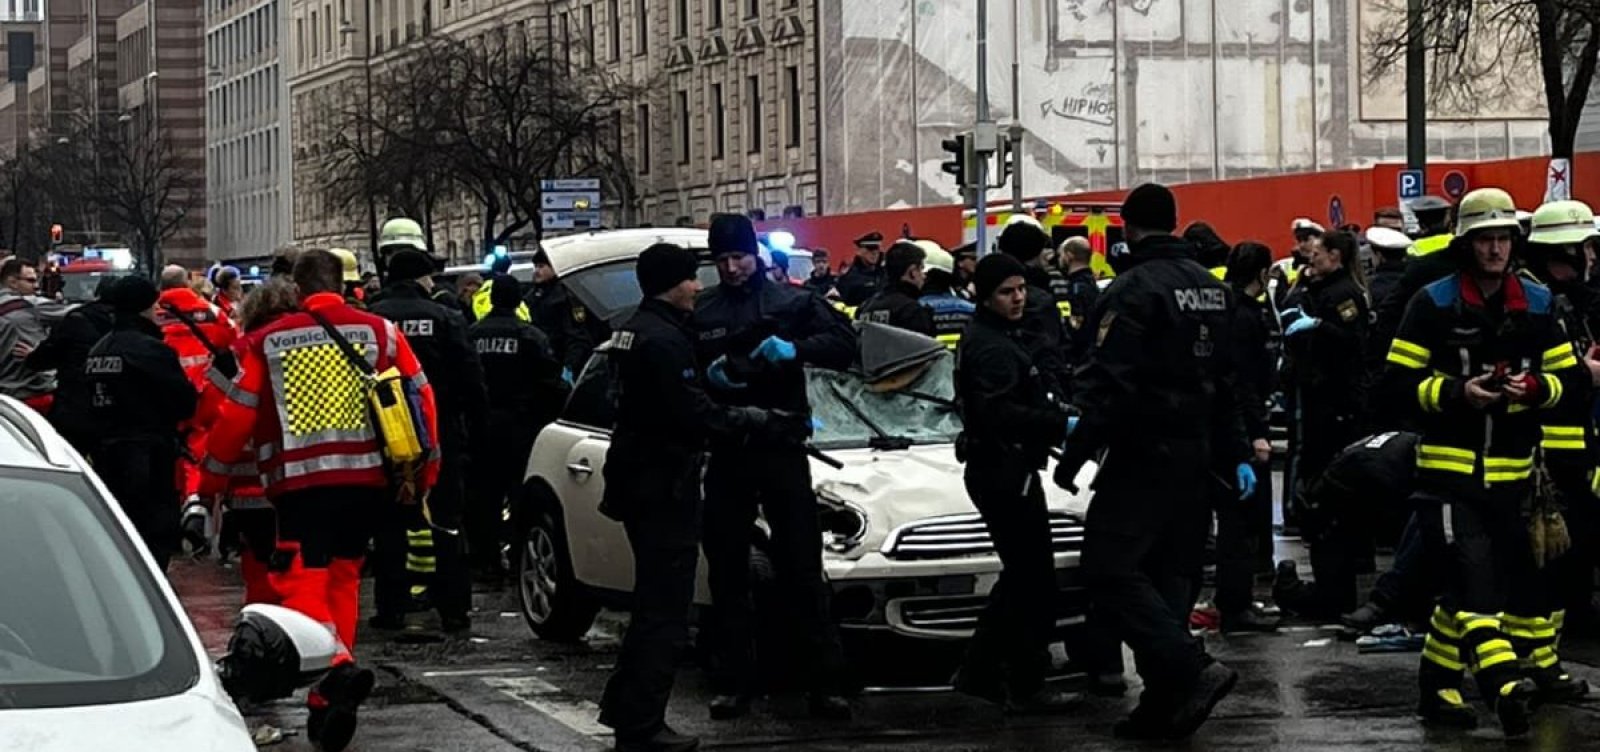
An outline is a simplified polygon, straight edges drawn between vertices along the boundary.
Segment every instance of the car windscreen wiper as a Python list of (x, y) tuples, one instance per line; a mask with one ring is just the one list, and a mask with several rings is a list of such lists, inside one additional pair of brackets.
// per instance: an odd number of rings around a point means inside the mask
[(897, 391), (891, 393), (905, 396), (916, 400), (930, 403), (947, 410), (951, 411), (955, 411), (959, 410), (959, 406), (955, 400), (921, 392), (912, 390)]
[(836, 384), (828, 383), (828, 387), (830, 391), (849, 412), (872, 431), (876, 435), (867, 443), (870, 449), (886, 451), (898, 451), (908, 449), (913, 445), (913, 441), (908, 437), (892, 435), (888, 433), (840, 390)]

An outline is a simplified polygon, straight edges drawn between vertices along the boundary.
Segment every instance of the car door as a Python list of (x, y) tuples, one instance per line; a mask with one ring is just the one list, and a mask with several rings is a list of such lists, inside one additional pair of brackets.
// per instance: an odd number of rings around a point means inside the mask
[(561, 419), (542, 431), (535, 445), (530, 472), (544, 479), (561, 505), (574, 577), (586, 586), (626, 592), (632, 589), (633, 561), (622, 525), (598, 512), (604, 489), (603, 467), (609, 444), (613, 413), (604, 345), (592, 357), (577, 380)]

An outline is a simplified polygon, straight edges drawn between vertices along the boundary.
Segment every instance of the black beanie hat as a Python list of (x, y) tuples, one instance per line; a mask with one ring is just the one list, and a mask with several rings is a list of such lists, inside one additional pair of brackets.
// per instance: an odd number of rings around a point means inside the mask
[(1170, 233), (1177, 228), (1177, 211), (1175, 198), (1169, 189), (1159, 184), (1148, 183), (1136, 187), (1126, 196), (1121, 209), (1121, 215), (1125, 225), (1137, 227), (1148, 230)]
[(1051, 246), (1052, 240), (1047, 231), (1035, 221), (1019, 220), (1007, 224), (1001, 231), (997, 239), (997, 247), (1002, 253), (1025, 263), (1033, 260), (1040, 256), (1045, 249)]
[(434, 265), (432, 259), (424, 252), (413, 249), (405, 249), (393, 253), (389, 258), (387, 264), (388, 275), (391, 280), (402, 281), (410, 281), (431, 275), (434, 271)]
[(133, 275), (125, 277), (115, 283), (108, 293), (107, 298), (116, 313), (137, 315), (144, 312), (159, 300), (159, 292), (154, 283), (145, 277)]
[(516, 278), (508, 274), (494, 275), (490, 289), (490, 300), (492, 308), (496, 310), (507, 309), (515, 310), (521, 305), (522, 300), (520, 283)]
[(1014, 276), (1022, 278), (1025, 274), (1025, 268), (1020, 260), (1005, 254), (989, 254), (979, 260), (974, 275), (975, 298), (980, 305), (988, 300), (1005, 281)]
[(668, 243), (657, 243), (646, 249), (640, 256), (637, 262), (636, 273), (642, 294), (648, 298), (662, 294), (682, 282), (696, 277), (698, 262), (693, 252), (682, 247)]
[(708, 233), (708, 244), (713, 257), (735, 253), (754, 255), (758, 254), (758, 243), (756, 231), (751, 220), (744, 215), (720, 213), (712, 215)]

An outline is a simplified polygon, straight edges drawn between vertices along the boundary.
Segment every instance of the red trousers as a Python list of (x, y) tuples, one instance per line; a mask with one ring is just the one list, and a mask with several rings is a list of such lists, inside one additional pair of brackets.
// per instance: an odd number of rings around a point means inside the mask
[[(388, 494), (384, 489), (333, 487), (287, 493), (273, 500), (278, 520), (277, 544), (268, 568), (268, 581), (285, 607), (298, 611), (333, 630), (347, 651), (354, 648), (359, 617), (360, 579), (362, 565), (372, 533), (373, 521), (388, 509)], [(334, 659), (335, 665), (352, 660), (347, 652)]]

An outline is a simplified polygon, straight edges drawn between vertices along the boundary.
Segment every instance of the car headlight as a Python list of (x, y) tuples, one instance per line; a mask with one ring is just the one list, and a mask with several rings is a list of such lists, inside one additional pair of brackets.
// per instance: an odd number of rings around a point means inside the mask
[(819, 526), (822, 532), (823, 544), (828, 551), (836, 553), (845, 553), (859, 546), (868, 531), (869, 520), (865, 511), (856, 505), (845, 501), (827, 492), (819, 491), (817, 495), (819, 506)]

